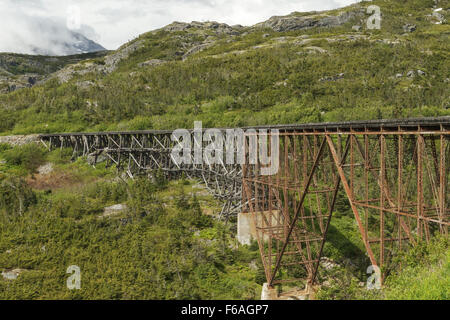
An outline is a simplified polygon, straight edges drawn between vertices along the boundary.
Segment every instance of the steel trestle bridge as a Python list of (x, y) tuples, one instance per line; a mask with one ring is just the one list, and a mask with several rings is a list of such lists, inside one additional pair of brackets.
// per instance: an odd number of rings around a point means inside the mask
[[(373, 266), (386, 267), (397, 252), (422, 241), (429, 241), (436, 234), (448, 235), (450, 208), (449, 184), (450, 166), (450, 117), (430, 118), (268, 126), (244, 128), (244, 163), (229, 165), (225, 161), (215, 164), (180, 164), (173, 160), (172, 150), (177, 144), (172, 138), (172, 131), (144, 131), (44, 134), (39, 137), (48, 148), (73, 148), (73, 157), (90, 156), (96, 162), (99, 157), (107, 157), (107, 163), (127, 172), (130, 177), (160, 170), (169, 178), (186, 177), (201, 180), (216, 198), (223, 200), (222, 216), (227, 217), (244, 211), (252, 216), (267, 281), (270, 286), (287, 282), (304, 281), (315, 283), (331, 220), (338, 203), (344, 202), (353, 214), (370, 262)], [(267, 164), (250, 161), (249, 146), (255, 135), (262, 139), (268, 139), (274, 134), (266, 130), (276, 130), (279, 138), (279, 169), (274, 175), (261, 175), (261, 169)], [(205, 148), (208, 143), (197, 139), (192, 134), (192, 144)]]

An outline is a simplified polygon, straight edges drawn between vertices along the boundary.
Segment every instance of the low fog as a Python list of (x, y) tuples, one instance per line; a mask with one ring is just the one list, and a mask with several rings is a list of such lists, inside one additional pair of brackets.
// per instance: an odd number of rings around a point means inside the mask
[[(0, 0), (0, 27), (2, 31), (0, 38), (0, 52), (11, 52), (31, 54), (65, 55), (82, 52), (88, 45), (99, 49), (80, 35), (92, 40), (109, 49), (114, 49), (142, 33), (162, 27), (174, 21), (203, 21), (212, 20), (232, 24), (252, 25), (267, 19), (274, 15), (284, 15), (294, 11), (328, 10), (358, 2), (358, 0), (203, 0), (93, 0)], [(67, 9), (74, 6), (79, 10), (79, 27), (70, 29), (70, 15)]]

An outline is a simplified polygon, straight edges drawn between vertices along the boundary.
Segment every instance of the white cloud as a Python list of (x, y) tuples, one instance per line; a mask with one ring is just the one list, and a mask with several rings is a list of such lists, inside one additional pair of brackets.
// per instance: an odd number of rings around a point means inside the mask
[[(0, 38), (0, 51), (24, 51), (36, 42), (45, 43), (45, 37), (51, 28), (42, 26), (58, 20), (59, 25), (67, 19), (67, 8), (73, 5), (79, 6), (82, 28), (80, 32), (109, 49), (114, 49), (140, 34), (163, 26), (175, 21), (200, 21), (213, 20), (230, 24), (252, 25), (267, 19), (274, 15), (284, 15), (294, 11), (328, 10), (359, 2), (359, 0), (95, 0), (0, 0), (0, 27), (2, 31)], [(58, 36), (63, 37), (68, 36), (65, 32), (60, 30)]]

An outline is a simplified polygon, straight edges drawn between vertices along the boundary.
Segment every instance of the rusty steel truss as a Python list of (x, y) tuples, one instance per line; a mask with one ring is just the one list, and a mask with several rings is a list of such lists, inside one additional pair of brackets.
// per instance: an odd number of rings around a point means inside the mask
[(259, 171), (261, 164), (245, 164), (243, 171), (243, 198), (249, 202), (244, 210), (252, 214), (267, 281), (270, 286), (286, 282), (293, 282), (307, 279), (310, 285), (315, 282), (330, 223), (338, 201), (346, 201), (353, 214), (371, 264), (380, 268), (386, 266), (394, 253), (407, 246), (422, 240), (429, 241), (434, 234), (439, 233), (447, 235), (449, 223), (449, 189), (450, 125), (448, 117), (436, 122), (421, 120), (310, 125), (291, 127), (279, 127), (280, 151), (280, 168), (277, 174), (272, 176), (260, 176)]
[[(287, 282), (305, 281), (312, 285), (316, 280), (331, 220), (338, 206), (351, 210), (371, 264), (380, 267), (387, 266), (396, 252), (422, 241), (428, 241), (437, 233), (447, 235), (449, 225), (450, 117), (432, 118), (255, 127), (251, 133), (246, 133), (244, 146), (245, 164), (230, 165), (225, 164), (179, 165), (170, 155), (175, 143), (171, 138), (171, 131), (150, 131), (60, 134), (42, 135), (40, 140), (50, 148), (73, 147), (74, 156), (83, 155), (93, 157), (106, 156), (109, 163), (123, 169), (131, 176), (144, 172), (162, 170), (169, 177), (179, 178), (181, 174), (203, 181), (213, 194), (224, 201), (223, 215), (247, 212), (252, 216), (267, 281), (270, 286)], [(260, 175), (261, 163), (250, 162), (249, 145), (253, 135), (268, 137), (275, 134), (279, 139), (279, 170), (273, 175)], [(267, 133), (267, 129), (277, 129), (277, 133)], [(193, 137), (193, 143), (204, 145)], [(257, 129), (266, 129), (263, 134)]]

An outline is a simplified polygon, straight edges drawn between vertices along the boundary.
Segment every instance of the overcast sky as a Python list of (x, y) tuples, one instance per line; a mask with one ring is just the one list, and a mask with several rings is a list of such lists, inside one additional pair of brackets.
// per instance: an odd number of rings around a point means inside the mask
[(124, 43), (140, 34), (166, 25), (174, 21), (182, 21), (186, 22), (211, 20), (233, 24), (251, 25), (265, 20), (274, 15), (284, 15), (294, 11), (328, 10), (359, 2), (359, 0), (75, 0), (0, 0), (0, 51), (28, 53), (27, 48), (32, 44), (40, 44), (51, 45), (47, 38), (49, 34), (63, 38), (67, 36), (67, 32), (61, 30), (57, 31), (50, 25), (58, 25), (63, 30), (68, 18), (69, 26), (77, 26), (76, 13), (79, 7), (81, 28), (77, 31), (96, 41), (108, 49), (115, 49)]

